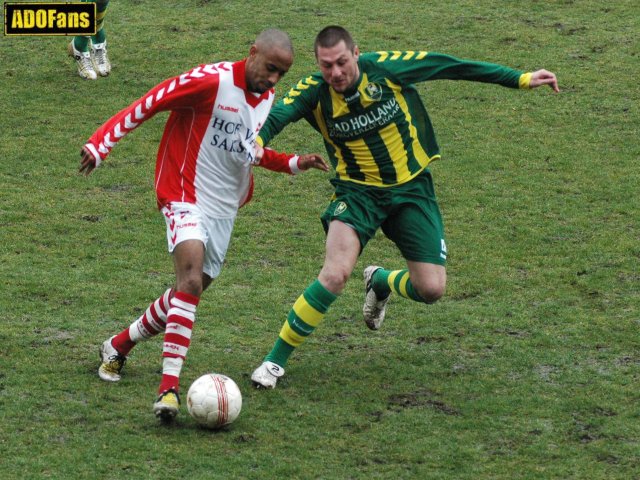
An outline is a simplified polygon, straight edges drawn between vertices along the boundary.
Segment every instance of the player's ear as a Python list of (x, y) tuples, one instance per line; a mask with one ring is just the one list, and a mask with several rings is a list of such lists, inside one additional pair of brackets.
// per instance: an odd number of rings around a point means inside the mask
[(257, 46), (254, 43), (250, 48), (249, 52), (249, 56), (255, 56), (258, 50)]
[(360, 53), (359, 49), (357, 45), (355, 45), (354, 48), (354, 53), (353, 51), (354, 56), (356, 59), (358, 58)]

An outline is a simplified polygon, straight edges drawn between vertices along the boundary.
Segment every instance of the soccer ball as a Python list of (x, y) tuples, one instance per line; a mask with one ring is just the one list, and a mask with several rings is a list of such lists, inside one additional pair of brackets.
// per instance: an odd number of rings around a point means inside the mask
[(190, 387), (187, 394), (187, 410), (197, 423), (207, 428), (216, 429), (232, 423), (239, 415), (242, 405), (242, 395), (236, 383), (230, 378), (224, 375), (215, 373), (208, 373), (195, 380)]

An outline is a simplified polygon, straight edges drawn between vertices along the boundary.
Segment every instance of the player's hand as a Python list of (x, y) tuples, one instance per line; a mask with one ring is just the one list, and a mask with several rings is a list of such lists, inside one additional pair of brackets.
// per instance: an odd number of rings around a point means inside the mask
[(330, 169), (328, 165), (323, 158), (323, 157), (318, 154), (305, 154), (299, 156), (298, 163), (298, 168), (303, 171), (313, 168), (321, 170), (326, 172)]
[(79, 172), (86, 176), (90, 174), (96, 167), (96, 160), (92, 153), (85, 147), (83, 147), (80, 153), (81, 157), (80, 166)]
[(536, 71), (532, 73), (529, 86), (532, 88), (536, 88), (543, 85), (548, 85), (557, 93), (560, 91), (558, 86), (558, 82), (555, 74), (546, 70), (542, 69)]
[(254, 155), (254, 159), (253, 163), (258, 165), (261, 161), (263, 157), (264, 153), (264, 148), (256, 142), (255, 145)]

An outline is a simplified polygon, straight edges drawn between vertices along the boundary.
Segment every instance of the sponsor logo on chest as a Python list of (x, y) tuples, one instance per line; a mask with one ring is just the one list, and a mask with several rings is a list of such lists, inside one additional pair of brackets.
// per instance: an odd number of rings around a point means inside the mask
[(224, 85), (221, 80), (220, 92), (224, 92), (224, 98), (218, 98), (214, 107), (207, 134), (210, 147), (229, 153), (237, 157), (241, 162), (255, 163), (255, 150), (256, 138), (260, 128), (268, 113), (269, 105), (254, 108), (247, 104), (242, 90), (234, 86)]
[(400, 106), (394, 97), (382, 103), (376, 103), (369, 107), (364, 111), (343, 116), (336, 120), (328, 120), (327, 125), (330, 137), (338, 139), (352, 139), (363, 135), (371, 131), (380, 129), (393, 122), (395, 117), (400, 111)]
[(211, 122), (211, 128), (212, 132), (210, 145), (219, 149), (234, 153), (251, 153), (252, 156), (254, 152), (248, 152), (248, 148), (255, 147), (255, 142), (256, 132), (249, 129), (240, 121), (226, 120), (220, 117), (214, 116)]

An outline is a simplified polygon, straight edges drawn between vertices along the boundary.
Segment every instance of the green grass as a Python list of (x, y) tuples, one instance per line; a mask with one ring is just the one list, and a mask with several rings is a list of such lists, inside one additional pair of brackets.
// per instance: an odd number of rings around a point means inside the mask
[[(119, 0), (110, 3), (107, 19), (113, 75), (95, 82), (80, 81), (65, 53), (66, 38), (0, 38), (0, 254), (2, 327), (0, 331), (0, 466), (3, 479), (84, 478), (411, 479), (640, 479), (640, 323), (639, 226), (640, 90), (637, 82), (640, 12), (637, 2), (558, 1), (344, 2), (235, 2)], [(432, 167), (450, 248), (448, 292), (440, 302), (429, 307), (393, 298), (383, 330), (368, 332), (361, 319), (361, 268), (371, 263), (401, 268), (403, 262), (395, 247), (380, 234), (367, 247), (346, 290), (312, 338), (295, 353), (276, 391), (252, 391), (248, 376), (271, 346), (292, 303), (322, 267), (324, 237), (318, 218), (332, 193), (327, 176), (315, 171), (295, 178), (256, 170), (256, 199), (240, 212), (224, 272), (203, 298), (191, 350), (183, 372), (183, 386), (207, 371), (222, 371), (236, 380), (244, 394), (244, 410), (236, 423), (221, 433), (200, 430), (184, 411), (173, 427), (158, 426), (150, 411), (161, 368), (158, 340), (137, 346), (120, 383), (108, 386), (96, 377), (98, 344), (131, 321), (172, 282), (173, 273), (152, 188), (155, 153), (166, 115), (158, 115), (121, 142), (106, 162), (89, 179), (77, 175), (79, 147), (102, 122), (162, 80), (204, 62), (241, 59), (258, 31), (271, 26), (290, 31), (296, 50), (296, 62), (277, 90), (280, 95), (314, 67), (311, 47), (316, 31), (333, 22), (350, 28), (362, 50), (426, 49), (528, 69), (546, 68), (558, 74), (562, 91), (517, 92), (494, 86), (457, 82), (430, 82), (419, 86), (439, 137), (444, 159)], [(322, 151), (321, 139), (302, 123), (286, 129), (272, 145), (285, 151)]]

